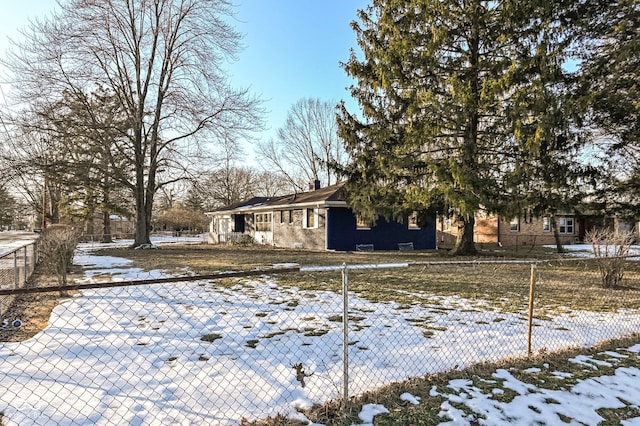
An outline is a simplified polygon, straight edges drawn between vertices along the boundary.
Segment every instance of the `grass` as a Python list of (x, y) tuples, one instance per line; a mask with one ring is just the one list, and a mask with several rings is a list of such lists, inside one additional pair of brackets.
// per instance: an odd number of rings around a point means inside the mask
[[(441, 394), (456, 394), (449, 386), (450, 380), (461, 379), (470, 380), (474, 386), (497, 401), (507, 403), (513, 400), (518, 394), (512, 390), (503, 386), (504, 381), (493, 377), (497, 369), (506, 369), (517, 379), (541, 389), (564, 390), (581, 381), (606, 375), (611, 376), (615, 374), (615, 369), (622, 367), (640, 367), (640, 355), (619, 349), (640, 343), (640, 334), (613, 341), (609, 341), (592, 348), (578, 348), (551, 354), (546, 354), (527, 359), (511, 359), (496, 363), (479, 364), (463, 370), (454, 370), (421, 378), (412, 379), (401, 383), (396, 383), (353, 399), (350, 403), (347, 412), (343, 414), (341, 401), (335, 401), (316, 408), (306, 414), (310, 420), (327, 426), (359, 423), (357, 415), (365, 404), (382, 404), (389, 410), (390, 414), (375, 416), (376, 426), (415, 425), (434, 425), (450, 420), (440, 416), (441, 406), (445, 399)], [(622, 420), (640, 416), (640, 410), (629, 403), (622, 401), (625, 406), (618, 409), (603, 409), (598, 412), (606, 420), (599, 425), (619, 425)], [(611, 358), (602, 353), (606, 351), (616, 351), (628, 357), (618, 359), (610, 366), (598, 364), (598, 369), (588, 368), (568, 360), (579, 355), (588, 355), (597, 360), (606, 360), (611, 362)], [(400, 400), (399, 395), (406, 392), (421, 399), (420, 404), (415, 406)], [(269, 419), (252, 425), (270, 426), (279, 425)], [(470, 409), (465, 405), (452, 403), (456, 407), (471, 413)], [(564, 379), (559, 379), (556, 372), (569, 373)], [(559, 401), (547, 400), (548, 405)]]
[[(623, 287), (616, 289), (605, 289), (600, 286), (600, 277), (594, 262), (586, 259), (563, 259), (548, 249), (491, 252), (487, 251), (478, 257), (453, 259), (443, 251), (381, 252), (352, 253), (292, 250), (260, 246), (238, 247), (203, 245), (173, 246), (153, 251), (123, 249), (100, 250), (98, 254), (126, 257), (134, 262), (134, 266), (147, 270), (159, 269), (178, 275), (185, 274), (185, 270), (198, 274), (212, 274), (225, 271), (271, 269), (274, 264), (293, 263), (303, 266), (351, 265), (362, 264), (407, 262), (414, 265), (408, 268), (349, 270), (349, 290), (372, 302), (395, 302), (407, 308), (419, 304), (434, 306), (436, 296), (457, 296), (468, 299), (488, 301), (487, 309), (495, 309), (505, 312), (526, 312), (530, 287), (531, 267), (526, 264), (475, 263), (470, 261), (522, 259), (525, 255), (530, 259), (554, 259), (553, 262), (539, 263), (536, 273), (536, 303), (540, 317), (571, 310), (609, 311), (621, 308), (635, 309), (640, 303), (640, 262), (628, 262)], [(341, 292), (342, 284), (340, 271), (276, 274), (271, 270), (269, 275), (277, 275), (278, 285), (298, 288), (304, 290), (326, 290)], [(216, 280), (215, 285), (230, 287), (243, 282), (237, 279)], [(420, 262), (448, 262), (421, 266)], [(468, 262), (463, 264), (449, 263), (455, 260)]]
[(201, 340), (204, 341), (209, 342), (213, 342), (224, 337), (220, 334), (216, 333), (209, 333), (211, 334), (206, 334), (201, 337)]
[[(471, 381), (474, 386), (497, 402), (508, 403), (518, 396), (516, 392), (503, 386), (505, 381), (492, 376), (499, 369), (505, 369), (518, 380), (531, 384), (540, 389), (565, 390), (582, 380), (615, 374), (615, 369), (623, 367), (640, 367), (640, 355), (619, 349), (640, 343), (640, 334), (621, 339), (608, 341), (591, 348), (577, 348), (527, 359), (512, 359), (499, 362), (478, 364), (463, 370), (454, 369), (450, 371), (393, 384), (350, 400), (346, 410), (343, 410), (342, 401), (333, 401), (304, 413), (311, 421), (329, 426), (343, 426), (361, 423), (357, 415), (365, 404), (382, 404), (391, 413), (375, 416), (375, 426), (401, 426), (436, 425), (451, 420), (440, 416), (442, 405), (447, 399), (441, 395), (457, 393), (449, 386), (452, 380), (461, 379)], [(597, 413), (605, 419), (599, 426), (608, 426), (619, 425), (622, 420), (634, 418), (640, 416), (640, 409), (628, 402), (620, 401), (625, 406), (615, 409), (600, 409)], [(580, 355), (592, 356), (595, 360), (612, 359), (605, 356), (604, 351), (614, 351), (624, 354), (626, 358), (616, 358), (615, 364), (608, 366), (599, 364), (598, 369), (588, 368), (569, 360)], [(253, 422), (243, 421), (243, 426), (296, 426), (307, 424), (279, 416)], [(400, 400), (399, 396), (406, 392), (420, 399), (420, 404), (416, 406)], [(472, 410), (465, 405), (451, 402), (450, 404), (472, 415)], [(559, 414), (558, 424), (570, 423), (574, 420)], [(559, 404), (554, 399), (546, 399), (545, 404)], [(562, 380), (557, 377), (559, 371), (566, 377)], [(533, 405), (528, 409), (537, 410)]]

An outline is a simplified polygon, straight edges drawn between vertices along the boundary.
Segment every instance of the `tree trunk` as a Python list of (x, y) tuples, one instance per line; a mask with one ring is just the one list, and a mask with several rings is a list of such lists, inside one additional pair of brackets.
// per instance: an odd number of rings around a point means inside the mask
[(51, 224), (56, 224), (60, 222), (60, 217), (59, 204), (61, 196), (60, 191), (56, 188), (52, 188), (52, 185), (49, 185), (48, 193), (47, 196), (49, 201), (48, 205), (48, 209), (47, 217)]
[(87, 238), (91, 241), (93, 241), (94, 233), (95, 233), (94, 220), (94, 210), (92, 205), (91, 204), (88, 206), (88, 210), (86, 218), (86, 229), (85, 234)]
[(110, 212), (106, 210), (104, 211), (103, 212), (103, 225), (102, 242), (105, 243), (109, 243), (113, 242), (111, 230), (110, 216)]
[[(146, 190), (144, 168), (145, 170), (145, 157), (143, 147), (144, 142), (141, 128), (136, 128), (134, 139), (135, 151), (135, 163), (136, 177), (135, 186), (136, 218), (134, 247), (138, 247), (145, 244), (151, 244), (150, 239), (150, 229), (147, 217), (146, 207)], [(142, 117), (138, 120), (142, 124)]]
[[(135, 234), (134, 247), (138, 247), (145, 244), (150, 244), (150, 236), (149, 227), (147, 221), (146, 203), (144, 180), (143, 176), (140, 176), (136, 184), (135, 192), (136, 206), (136, 213)], [(142, 175), (142, 171), (140, 171), (140, 175)]]
[(556, 243), (557, 253), (564, 253), (564, 251), (562, 243), (560, 237), (559, 226), (556, 219), (555, 214), (551, 214), (550, 217), (550, 224), (552, 228), (554, 236), (555, 241)]
[(451, 254), (454, 255), (475, 255), (478, 253), (474, 243), (474, 232), (475, 218), (472, 216), (461, 216), (457, 218), (457, 225), (458, 229), (456, 242)]
[[(477, 200), (468, 198), (476, 191), (478, 183), (474, 177), (478, 172), (478, 138), (480, 115), (478, 106), (480, 102), (481, 90), (479, 68), (480, 42), (479, 27), (476, 21), (477, 17), (474, 14), (471, 25), (468, 56), (469, 64), (467, 81), (470, 89), (469, 98), (465, 107), (467, 117), (463, 137), (461, 164), (461, 169), (456, 172), (457, 176), (452, 176), (454, 181), (461, 179), (463, 191), (467, 193), (464, 204), (470, 203), (476, 204)], [(457, 217), (458, 229), (456, 242), (451, 254), (467, 256), (474, 255), (478, 253), (474, 243), (474, 231), (475, 219), (474, 214), (468, 213)]]

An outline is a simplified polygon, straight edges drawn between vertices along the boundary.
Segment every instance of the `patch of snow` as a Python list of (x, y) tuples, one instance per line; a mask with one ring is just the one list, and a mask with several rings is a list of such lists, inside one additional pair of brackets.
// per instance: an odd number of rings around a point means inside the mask
[(159, 246), (154, 244), (142, 244), (133, 248), (136, 250), (144, 250), (155, 249), (159, 249)]
[(598, 366), (611, 367), (612, 365), (611, 363), (604, 361), (595, 359), (589, 356), (583, 355), (579, 355), (574, 358), (571, 358), (567, 361), (577, 364), (581, 364), (596, 370), (598, 369)]
[(414, 405), (419, 405), (421, 397), (417, 397), (409, 393), (404, 393), (400, 395), (400, 399)]
[(285, 268), (296, 267), (300, 265), (297, 263), (278, 263), (271, 266), (274, 268)]
[[(457, 395), (443, 395), (448, 398), (441, 406), (440, 416), (450, 419), (445, 425), (467, 424), (471, 419), (461, 410), (453, 408), (449, 401), (460, 402), (469, 407), (479, 419), (479, 423), (484, 425), (505, 424), (562, 424), (561, 416), (576, 420), (578, 424), (598, 424), (604, 420), (597, 411), (604, 408), (615, 409), (624, 407), (623, 399), (636, 407), (640, 405), (640, 368), (617, 368), (614, 376), (603, 376), (582, 380), (567, 390), (551, 390), (537, 387), (517, 380), (507, 370), (497, 370), (495, 376), (504, 380), (504, 386), (515, 391), (518, 395), (511, 401), (506, 403), (495, 400), (492, 395), (496, 393), (486, 394), (469, 382), (457, 381), (451, 387), (469, 396), (461, 400)], [(640, 418), (625, 420), (625, 425), (639, 425)]]
[(567, 372), (555, 371), (551, 373), (554, 376), (560, 379), (564, 379), (573, 377), (575, 375)]
[(620, 353), (609, 351), (606, 351), (601, 353), (601, 354), (606, 355), (615, 359), (616, 358), (625, 359), (623, 358), (628, 358), (628, 355), (618, 354)]
[(636, 353), (640, 353), (640, 344), (637, 344), (627, 349), (629, 352)]
[[(577, 244), (563, 245), (563, 249), (567, 251), (572, 255), (578, 257), (594, 257), (594, 253), (592, 245), (584, 243), (586, 244)], [(629, 254), (631, 256), (640, 256), (640, 245), (633, 245), (630, 247)], [(615, 248), (613, 247), (609, 250), (610, 254), (615, 252)], [(545, 247), (551, 248), (555, 248), (555, 245), (546, 245)]]
[(389, 413), (388, 409), (382, 405), (376, 404), (367, 404), (363, 406), (361, 411), (358, 416), (364, 423), (364, 425), (373, 425), (373, 419), (376, 415), (385, 414)]
[(312, 409), (314, 405), (312, 401), (308, 399), (304, 398), (300, 398), (293, 401), (292, 400), (291, 406), (296, 409), (299, 410), (308, 410)]

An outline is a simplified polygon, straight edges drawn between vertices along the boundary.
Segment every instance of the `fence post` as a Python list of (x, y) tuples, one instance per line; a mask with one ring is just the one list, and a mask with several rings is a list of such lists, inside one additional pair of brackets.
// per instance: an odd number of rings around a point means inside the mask
[(27, 278), (29, 274), (28, 267), (28, 246), (24, 246), (23, 251), (24, 249), (24, 279), (25, 283), (22, 284), (26, 284)]
[(534, 299), (536, 278), (536, 272), (537, 266), (535, 263), (531, 265), (530, 282), (529, 302), (528, 325), (527, 355), (529, 358), (532, 354), (532, 346), (531, 342), (532, 338), (533, 318)]
[(16, 249), (13, 253), (14, 263), (14, 288), (19, 288), (19, 274), (17, 258), (17, 251)]
[(30, 246), (32, 250), (32, 253), (30, 265), (30, 274), (34, 272), (36, 263), (37, 263), (37, 241), (33, 241), (35, 242)]
[(34, 272), (35, 268), (35, 264), (37, 263), (37, 251), (36, 244), (35, 242), (30, 246), (32, 249), (32, 253), (30, 259), (30, 275)]
[(349, 393), (348, 389), (349, 383), (348, 366), (349, 362), (348, 357), (348, 294), (348, 271), (346, 263), (343, 263), (342, 272), (343, 311), (343, 413), (346, 417), (348, 399)]

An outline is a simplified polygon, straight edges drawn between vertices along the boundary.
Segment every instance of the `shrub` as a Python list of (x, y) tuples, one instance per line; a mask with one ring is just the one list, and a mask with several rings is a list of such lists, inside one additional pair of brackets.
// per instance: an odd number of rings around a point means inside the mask
[(46, 271), (56, 275), (59, 285), (63, 286), (67, 284), (67, 276), (72, 264), (74, 252), (79, 241), (80, 233), (73, 227), (61, 225), (54, 225), (44, 230), (40, 244), (42, 266)]
[(235, 236), (229, 240), (229, 244), (234, 245), (245, 246), (249, 246), (255, 244), (254, 240), (250, 235), (246, 234), (241, 234), (237, 236)]
[(619, 285), (624, 276), (624, 270), (626, 258), (629, 255), (630, 247), (634, 240), (634, 233), (615, 231), (607, 228), (589, 231), (586, 235), (586, 239), (592, 246), (598, 268), (601, 274), (602, 284), (603, 288), (613, 288)]

